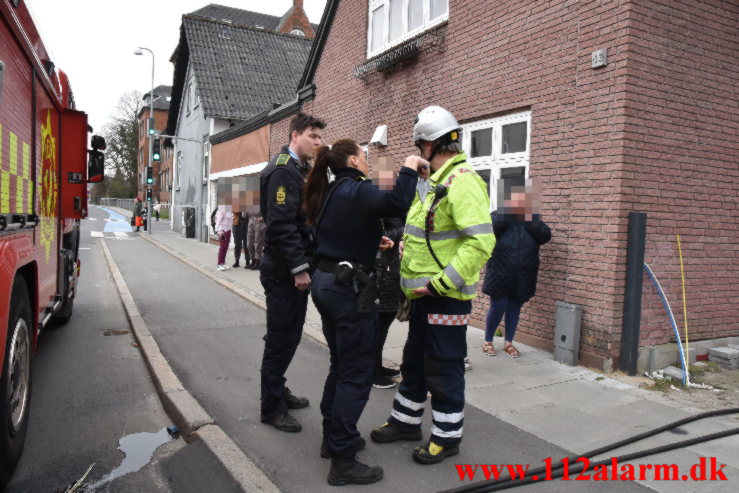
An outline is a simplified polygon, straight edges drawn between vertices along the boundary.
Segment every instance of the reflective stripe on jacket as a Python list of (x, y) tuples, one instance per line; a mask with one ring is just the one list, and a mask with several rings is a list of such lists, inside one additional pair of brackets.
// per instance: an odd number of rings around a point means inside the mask
[(448, 193), (437, 203), (431, 223), (430, 242), (434, 253), (445, 267), (441, 269), (431, 254), (426, 243), (425, 232), (427, 217), (435, 199), (433, 190), (427, 194), (423, 202), (416, 196), (408, 214), (404, 235), (404, 249), (401, 267), (401, 286), (406, 296), (411, 299), (418, 298), (412, 291), (425, 286), (430, 282), (433, 289), (440, 295), (461, 300), (469, 300), (475, 297), (481, 269), (490, 256), (496, 242), (489, 213), (489, 198), (486, 184), (466, 162), (466, 153), (460, 153), (447, 162), (429, 178), (433, 187), (439, 184), (447, 185)]

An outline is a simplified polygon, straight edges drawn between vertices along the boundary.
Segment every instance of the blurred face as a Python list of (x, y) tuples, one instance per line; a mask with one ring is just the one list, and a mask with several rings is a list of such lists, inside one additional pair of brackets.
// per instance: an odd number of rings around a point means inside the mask
[(391, 170), (382, 170), (378, 172), (379, 178), (379, 188), (382, 190), (392, 190), (395, 184), (396, 180), (395, 172)]
[(323, 143), (322, 136), (322, 130), (317, 127), (309, 127), (301, 133), (294, 131), (291, 135), (291, 142), (290, 147), (298, 156), (303, 163), (314, 157), (316, 149)]
[(519, 212), (523, 212), (526, 207), (527, 203), (527, 197), (525, 193), (512, 193), (509, 202), (508, 200), (508, 205), (515, 211)]

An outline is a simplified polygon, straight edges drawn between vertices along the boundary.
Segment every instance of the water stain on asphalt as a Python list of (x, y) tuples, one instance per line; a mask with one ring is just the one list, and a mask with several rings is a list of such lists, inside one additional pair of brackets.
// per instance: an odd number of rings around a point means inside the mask
[(155, 433), (142, 432), (125, 436), (119, 440), (119, 448), (125, 455), (123, 461), (118, 467), (95, 483), (87, 487), (86, 491), (91, 492), (104, 485), (124, 475), (138, 471), (148, 464), (151, 460), (159, 447), (174, 440), (165, 428)]
[(127, 330), (105, 330), (103, 333), (104, 336), (115, 336), (128, 334), (131, 332)]

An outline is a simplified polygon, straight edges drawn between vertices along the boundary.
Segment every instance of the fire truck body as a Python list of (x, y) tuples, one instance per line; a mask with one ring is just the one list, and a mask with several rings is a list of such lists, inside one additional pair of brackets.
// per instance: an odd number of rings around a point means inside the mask
[(0, 370), (0, 486), (7, 482), (21, 453), (27, 424), (30, 393), (30, 358), (39, 334), (54, 316), (64, 323), (72, 314), (75, 290), (80, 268), (78, 257), (80, 221), (87, 213), (87, 130), (87, 115), (76, 110), (67, 77), (54, 67), (23, 0), (0, 0), (0, 178)]

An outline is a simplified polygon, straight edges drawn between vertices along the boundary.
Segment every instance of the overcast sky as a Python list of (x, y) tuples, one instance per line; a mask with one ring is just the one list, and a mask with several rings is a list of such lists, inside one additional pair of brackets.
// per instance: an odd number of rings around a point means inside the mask
[[(172, 85), (173, 67), (169, 60), (178, 42), (182, 14), (191, 12), (211, 3), (206, 0), (128, 0), (124, 2), (105, 0), (26, 0), (46, 46), (56, 66), (64, 70), (70, 78), (78, 109), (88, 113), (90, 123), (98, 133), (109, 119), (120, 96), (131, 91), (149, 92), (151, 85), (151, 57), (146, 51), (143, 57), (132, 53), (138, 46), (149, 47), (155, 54), (155, 85)], [(293, 0), (216, 0), (217, 4), (279, 16), (283, 15), (293, 4)], [(326, 0), (304, 0), (304, 8), (311, 22), (316, 24), (320, 22)]]

